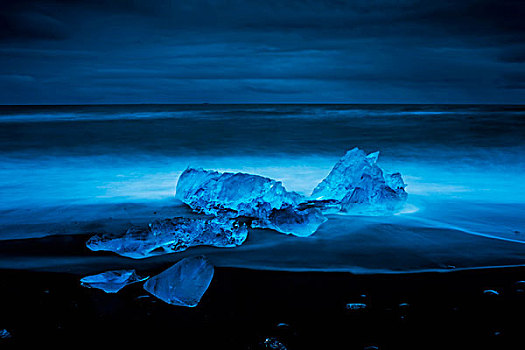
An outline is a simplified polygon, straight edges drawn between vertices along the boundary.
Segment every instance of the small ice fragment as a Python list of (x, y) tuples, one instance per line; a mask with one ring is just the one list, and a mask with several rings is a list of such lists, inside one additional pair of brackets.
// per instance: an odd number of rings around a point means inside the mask
[(407, 303), (400, 303), (399, 306), (400, 308), (404, 308), (409, 306), (409, 304)]
[(346, 309), (351, 310), (361, 310), (366, 308), (367, 306), (366, 304), (362, 303), (349, 303), (347, 304), (346, 305)]
[(269, 337), (265, 339), (264, 343), (266, 347), (266, 348), (274, 350), (287, 350), (286, 346), (274, 337)]
[(276, 326), (279, 328), (289, 328), (290, 326), (289, 324), (285, 323), (278, 323)]
[(145, 299), (151, 298), (151, 296), (149, 295), (141, 295), (135, 298), (136, 300)]
[(6, 329), (2, 329), (1, 331), (0, 329), (0, 338), (3, 339), (7, 339), (12, 338), (12, 336), (10, 332)]
[(246, 240), (248, 233), (246, 225), (241, 225), (235, 220), (221, 217), (210, 219), (196, 219), (178, 217), (171, 219), (157, 220), (144, 229), (131, 228), (122, 236), (102, 235), (95, 235), (87, 241), (86, 246), (93, 251), (112, 251), (120, 255), (136, 259), (140, 259), (158, 255), (183, 251), (193, 246), (204, 245), (219, 247), (234, 247), (240, 245)]
[(101, 273), (96, 275), (86, 276), (80, 280), (82, 286), (89, 288), (95, 288), (100, 289), (108, 293), (116, 293), (120, 290), (127, 285), (134, 283), (143, 281), (147, 279), (148, 277), (143, 278), (138, 276), (134, 270), (115, 270)]
[(499, 292), (495, 290), (488, 289), (483, 291), (483, 294), (488, 295), (495, 295), (495, 296), (499, 295)]
[(203, 256), (183, 259), (158, 275), (151, 278), (144, 284), (144, 289), (153, 295), (165, 302), (174, 305), (193, 307), (197, 306), (202, 297), (208, 288), (212, 280), (214, 272), (214, 266)]

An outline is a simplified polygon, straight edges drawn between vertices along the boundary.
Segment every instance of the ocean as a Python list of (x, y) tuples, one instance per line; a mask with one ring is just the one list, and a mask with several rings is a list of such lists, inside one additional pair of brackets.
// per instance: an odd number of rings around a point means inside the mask
[(0, 268), (34, 269), (83, 274), (121, 266), (149, 266), (197, 254), (207, 254), (216, 266), (289, 271), (347, 271), (357, 273), (426, 271), (518, 265), (525, 264), (525, 136), (525, 107), (500, 105), (200, 105), (0, 106), (0, 238), (8, 248), (11, 240), (19, 247), (41, 239), (62, 240), (66, 237), (83, 241), (93, 233), (119, 233), (134, 225), (143, 225), (155, 219), (192, 214), (185, 206), (173, 198), (179, 174), (188, 167), (257, 174), (282, 181), (286, 189), (308, 195), (347, 150), (358, 147), (368, 152), (380, 151), (378, 163), (385, 171), (401, 173), (407, 185), (408, 201), (401, 213), (385, 216), (334, 215), (311, 237), (299, 238), (262, 230), (252, 230), (244, 246), (231, 249), (200, 247), (176, 254), (137, 262), (109, 254), (51, 249), (33, 254), (26, 250), (0, 249)]

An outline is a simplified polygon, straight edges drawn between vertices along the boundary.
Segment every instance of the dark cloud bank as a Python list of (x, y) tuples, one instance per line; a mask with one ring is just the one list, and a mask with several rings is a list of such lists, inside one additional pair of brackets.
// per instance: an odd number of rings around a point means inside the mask
[(523, 1), (308, 1), (188, 0), (184, 1), (110, 0), (46, 1), (0, 1), (0, 104), (165, 103), (272, 103), (525, 103), (525, 6)]

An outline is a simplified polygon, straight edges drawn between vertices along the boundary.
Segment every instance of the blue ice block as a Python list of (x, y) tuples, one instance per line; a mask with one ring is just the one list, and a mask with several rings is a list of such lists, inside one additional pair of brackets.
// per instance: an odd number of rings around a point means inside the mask
[(144, 285), (144, 289), (153, 295), (167, 303), (180, 306), (195, 307), (199, 302), (211, 283), (214, 272), (214, 266), (203, 256), (200, 256), (183, 259), (158, 275), (151, 278)]
[(135, 270), (115, 270), (113, 271), (109, 271), (94, 275), (84, 277), (80, 281), (82, 285), (89, 288), (95, 288), (100, 289), (108, 293), (116, 293), (126, 286), (130, 284), (143, 281), (149, 277), (141, 277), (136, 274)]

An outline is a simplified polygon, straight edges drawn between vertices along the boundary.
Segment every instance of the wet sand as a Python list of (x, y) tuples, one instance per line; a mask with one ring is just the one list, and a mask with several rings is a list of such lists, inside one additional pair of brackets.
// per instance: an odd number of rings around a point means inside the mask
[[(194, 247), (182, 252), (139, 260), (122, 257), (110, 252), (93, 252), (85, 247), (85, 242), (95, 233), (119, 234), (124, 232), (133, 225), (145, 226), (154, 219), (178, 216), (192, 217), (197, 215), (182, 205), (157, 205), (123, 204), (96, 206), (74, 206), (5, 212), (0, 224), (0, 232), (5, 239), (0, 241), (0, 269), (22, 269), (81, 274), (97, 273), (111, 269), (126, 268), (148, 269), (175, 262), (185, 257), (205, 254), (217, 267), (230, 267), (262, 270), (348, 272), (360, 274), (421, 272), (525, 265), (524, 232), (523, 224), (517, 218), (525, 209), (522, 205), (513, 206), (512, 217), (495, 220), (481, 212), (469, 211), (450, 223), (445, 221), (466, 206), (466, 204), (457, 209), (450, 205), (433, 209), (435, 213), (427, 214), (428, 210), (409, 214), (376, 217), (372, 216), (328, 215), (329, 219), (311, 237), (298, 237), (281, 234), (272, 230), (250, 229), (248, 237), (244, 244), (236, 248)], [(500, 206), (487, 208), (502, 213), (509, 212), (509, 206)], [(34, 237), (20, 240), (14, 237)], [(441, 214), (445, 218), (437, 222)]]

